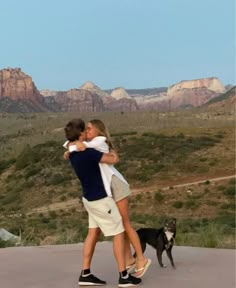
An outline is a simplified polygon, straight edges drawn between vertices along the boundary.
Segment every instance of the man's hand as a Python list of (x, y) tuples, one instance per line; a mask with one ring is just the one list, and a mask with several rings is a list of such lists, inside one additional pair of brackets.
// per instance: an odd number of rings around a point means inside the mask
[(71, 152), (68, 151), (64, 152), (63, 158), (66, 160), (68, 160), (70, 155), (70, 153)]
[(119, 158), (117, 152), (116, 154), (115, 150), (111, 150), (109, 154), (113, 156), (114, 158), (115, 163), (114, 163), (115, 165), (118, 161), (119, 163)]

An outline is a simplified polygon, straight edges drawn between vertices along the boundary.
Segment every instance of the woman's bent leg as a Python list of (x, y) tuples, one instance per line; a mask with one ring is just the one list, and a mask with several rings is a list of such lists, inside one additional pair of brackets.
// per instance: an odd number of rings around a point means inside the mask
[[(117, 205), (123, 221), (124, 228), (129, 240), (133, 247), (136, 253), (136, 269), (140, 269), (141, 268), (146, 264), (147, 260), (148, 259), (144, 257), (141, 246), (138, 234), (132, 226), (130, 222), (129, 215), (128, 201), (128, 197), (125, 198), (115, 203), (117, 204)], [(125, 264), (128, 265), (135, 261), (134, 260), (132, 256), (132, 261), (130, 258), (131, 252), (128, 252), (128, 246), (126, 243), (126, 253), (129, 253), (126, 257), (126, 261), (130, 261)]]

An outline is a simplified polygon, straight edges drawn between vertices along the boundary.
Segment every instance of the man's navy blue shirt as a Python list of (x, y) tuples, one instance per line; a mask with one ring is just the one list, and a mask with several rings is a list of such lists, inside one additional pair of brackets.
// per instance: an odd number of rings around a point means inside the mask
[(80, 180), (83, 190), (83, 195), (88, 201), (92, 201), (101, 199), (107, 196), (107, 194), (103, 182), (99, 166), (99, 163), (103, 155), (103, 153), (92, 148), (88, 148), (83, 151), (77, 152), (72, 152), (69, 158), (72, 166), (76, 174)]

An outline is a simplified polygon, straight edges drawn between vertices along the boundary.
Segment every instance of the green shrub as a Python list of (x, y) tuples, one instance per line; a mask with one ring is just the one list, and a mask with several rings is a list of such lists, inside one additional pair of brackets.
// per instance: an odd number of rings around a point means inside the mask
[(186, 201), (185, 204), (185, 208), (188, 209), (195, 209), (199, 207), (200, 205), (200, 203), (194, 200), (188, 200), (190, 201)]
[(50, 220), (49, 218), (44, 216), (45, 217), (43, 217), (40, 219), (41, 223), (46, 224), (47, 224), (51, 221)]
[(42, 167), (38, 166), (29, 166), (27, 170), (26, 169), (25, 178), (28, 178), (37, 174), (39, 174), (42, 169)]
[(231, 210), (235, 210), (235, 203), (228, 203), (226, 204), (222, 204), (220, 208), (222, 209), (229, 210), (227, 209)]
[(51, 176), (48, 180), (47, 184), (50, 185), (59, 185), (65, 181), (65, 180), (62, 174), (55, 174)]
[(40, 160), (40, 158), (38, 154), (33, 151), (33, 150), (28, 144), (23, 150), (19, 156), (17, 157), (16, 162), (16, 169), (19, 170), (23, 169), (28, 166), (33, 165)]
[(137, 135), (137, 132), (135, 131), (128, 131), (126, 132), (113, 133), (112, 132), (111, 137), (121, 136), (124, 136)]
[(141, 194), (137, 194), (135, 197), (136, 201), (141, 201), (143, 195)]
[(13, 247), (15, 246), (15, 242), (11, 241), (10, 240), (6, 241), (2, 239), (0, 239), (0, 248)]
[(60, 198), (61, 201), (64, 201), (68, 198), (64, 195), (62, 195)]
[(175, 202), (171, 205), (175, 208), (179, 209), (183, 207), (183, 202), (179, 201), (177, 201)]
[(57, 228), (57, 224), (54, 220), (53, 222), (50, 222), (47, 226), (48, 229), (52, 230), (56, 230)]
[(229, 180), (229, 185), (234, 185), (235, 187), (236, 183), (236, 178), (233, 178)]
[(0, 174), (8, 168), (13, 164), (15, 163), (15, 159), (10, 159), (8, 160), (0, 160)]
[(226, 188), (223, 193), (224, 195), (229, 196), (235, 196), (236, 195), (236, 191), (235, 186), (231, 186), (227, 188)]
[(57, 216), (56, 212), (54, 211), (49, 211), (49, 216), (52, 218), (56, 218)]
[(9, 192), (11, 193), (6, 194), (4, 198), (0, 200), (1, 204), (4, 205), (10, 204), (13, 203), (18, 203), (18, 202), (20, 199), (20, 195), (17, 193)]
[(156, 191), (158, 192), (155, 192), (154, 199), (156, 202), (162, 202), (164, 198), (164, 196), (160, 191)]
[(235, 229), (235, 215), (233, 214), (225, 214), (225, 213), (224, 211), (224, 215), (221, 215), (215, 218), (214, 221), (216, 223), (220, 225), (226, 226), (225, 225), (231, 228)]

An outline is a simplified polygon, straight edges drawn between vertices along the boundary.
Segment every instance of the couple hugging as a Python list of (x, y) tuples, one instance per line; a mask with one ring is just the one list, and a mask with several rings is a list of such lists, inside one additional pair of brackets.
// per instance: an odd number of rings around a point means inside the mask
[[(114, 150), (109, 134), (104, 124), (101, 120), (91, 120), (86, 127), (83, 119), (73, 119), (65, 126), (65, 134), (68, 141), (63, 145), (67, 150), (64, 154), (64, 159), (69, 159), (72, 166), (81, 183), (83, 192), (82, 199), (85, 209), (87, 210), (89, 227), (87, 236), (84, 243), (83, 252), (82, 270), (78, 283), (81, 286), (105, 285), (107, 283), (92, 275), (90, 269), (91, 261), (97, 241), (101, 232), (106, 236), (113, 236), (113, 249), (119, 272), (118, 287), (127, 287), (136, 286), (141, 283), (141, 277), (144, 275), (151, 263), (151, 260), (144, 257), (138, 235), (132, 226), (130, 222), (128, 210), (128, 197), (130, 193), (129, 185), (124, 178), (112, 165), (118, 162), (118, 157)], [(136, 254), (136, 258), (133, 257), (130, 245), (131, 242)]]

